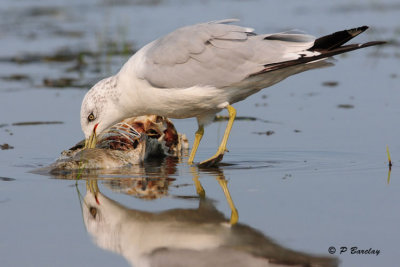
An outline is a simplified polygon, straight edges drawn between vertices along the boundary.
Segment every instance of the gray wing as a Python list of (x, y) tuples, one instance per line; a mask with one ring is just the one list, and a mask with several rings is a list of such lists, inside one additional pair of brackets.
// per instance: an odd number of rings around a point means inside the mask
[(262, 71), (266, 64), (298, 59), (306, 53), (313, 53), (306, 50), (313, 46), (315, 38), (304, 34), (290, 32), (265, 35), (258, 35), (253, 33), (253, 29), (227, 24), (235, 20), (225, 20), (213, 22), (203, 23), (181, 28), (149, 44), (142, 49), (141, 56), (136, 64), (136, 75), (140, 78), (145, 79), (155, 87), (164, 88), (184, 88), (197, 85), (221, 87), (225, 87), (239, 82), (254, 74)]

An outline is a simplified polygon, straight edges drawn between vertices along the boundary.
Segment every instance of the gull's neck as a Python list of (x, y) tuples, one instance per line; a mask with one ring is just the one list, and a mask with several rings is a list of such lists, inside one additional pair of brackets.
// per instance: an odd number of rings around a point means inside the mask
[(149, 86), (146, 81), (137, 77), (138, 62), (138, 58), (141, 58), (141, 49), (127, 61), (116, 76), (118, 77), (118, 88), (120, 96), (119, 99), (118, 108), (128, 117), (138, 116), (150, 114), (155, 114), (150, 108), (148, 97), (145, 90), (141, 90)]

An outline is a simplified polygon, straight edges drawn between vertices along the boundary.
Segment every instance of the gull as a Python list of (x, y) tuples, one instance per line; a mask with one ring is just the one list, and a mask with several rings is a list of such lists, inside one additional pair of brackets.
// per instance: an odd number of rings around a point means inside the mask
[(354, 50), (385, 43), (380, 41), (376, 41), (359, 44), (343, 45), (348, 41), (368, 29), (366, 26), (340, 31), (318, 38), (295, 31), (267, 34), (256, 34), (252, 28), (238, 26), (231, 23), (237, 20), (230, 19), (197, 24), (180, 28), (146, 45), (138, 51), (125, 63), (117, 74), (100, 81), (91, 88), (84, 97), (81, 108), (81, 124), (86, 140), (86, 147), (92, 147), (97, 135), (112, 125), (128, 117), (153, 114), (180, 119), (196, 117), (198, 125), (188, 163), (192, 164), (198, 147), (204, 133), (204, 126), (211, 122), (216, 114), (224, 109), (228, 109), (229, 119), (221, 143), (215, 155), (199, 164), (205, 166), (217, 164), (223, 157), (236, 112), (232, 105), (265, 88), (277, 83), (290, 76), (304, 71), (329, 65), (327, 59), (335, 55)]

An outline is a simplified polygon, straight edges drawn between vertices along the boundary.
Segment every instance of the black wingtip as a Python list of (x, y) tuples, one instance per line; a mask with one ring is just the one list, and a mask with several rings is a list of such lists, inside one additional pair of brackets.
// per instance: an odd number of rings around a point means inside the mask
[(368, 47), (372, 46), (381, 45), (387, 44), (387, 42), (385, 41), (370, 41), (372, 42), (363, 43), (365, 44), (360, 44), (360, 48)]
[(384, 41), (372, 41), (367, 43), (359, 44), (352, 44), (338, 47), (334, 49), (328, 50), (323, 50), (318, 54), (314, 56), (308, 57), (301, 57), (295, 60), (291, 60), (277, 63), (268, 64), (264, 65), (265, 69), (260, 72), (252, 74), (252, 76), (268, 72), (294, 66), (311, 62), (315, 62), (319, 60), (324, 59), (340, 54), (348, 52), (359, 49), (373, 46), (382, 45), (388, 43)]
[(308, 50), (314, 51), (323, 50), (332, 50), (341, 46), (353, 38), (367, 30), (369, 27), (365, 25), (364, 26), (336, 32), (332, 34), (321, 37), (315, 40), (314, 44), (315, 45)]
[(346, 31), (353, 37), (354, 37), (362, 33), (368, 29), (369, 27), (365, 25), (360, 27), (349, 29)]

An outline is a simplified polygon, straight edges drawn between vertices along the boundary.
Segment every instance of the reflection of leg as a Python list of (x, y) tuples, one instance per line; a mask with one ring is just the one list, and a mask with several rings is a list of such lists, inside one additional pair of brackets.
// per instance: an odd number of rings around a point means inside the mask
[(193, 179), (193, 180), (195, 184), (196, 191), (198, 195), (201, 199), (204, 199), (205, 197), (205, 191), (201, 184), (199, 180), (199, 176), (198, 172), (197, 167), (190, 167), (190, 172), (192, 173)]
[(231, 209), (231, 215), (230, 224), (233, 225), (237, 223), (238, 219), (238, 212), (234, 204), (229, 191), (227, 187), (227, 181), (226, 179), (222, 177), (218, 177), (217, 179), (224, 192), (226, 199)]
[(198, 176), (197, 176), (193, 178), (193, 180), (195, 183), (196, 191), (198, 195), (201, 199), (204, 199), (205, 197), (205, 191), (200, 182), (198, 178)]
[(190, 164), (192, 164), (196, 153), (199, 145), (204, 133), (204, 126), (199, 124), (198, 129), (195, 134), (195, 139), (193, 145), (188, 162)]
[(227, 108), (229, 115), (229, 119), (223, 138), (219, 147), (215, 155), (208, 159), (200, 163), (200, 166), (208, 167), (214, 165), (222, 160), (224, 154), (226, 150), (226, 147), (229, 136), (234, 120), (236, 116), (236, 110), (231, 106), (229, 105), (225, 108)]

